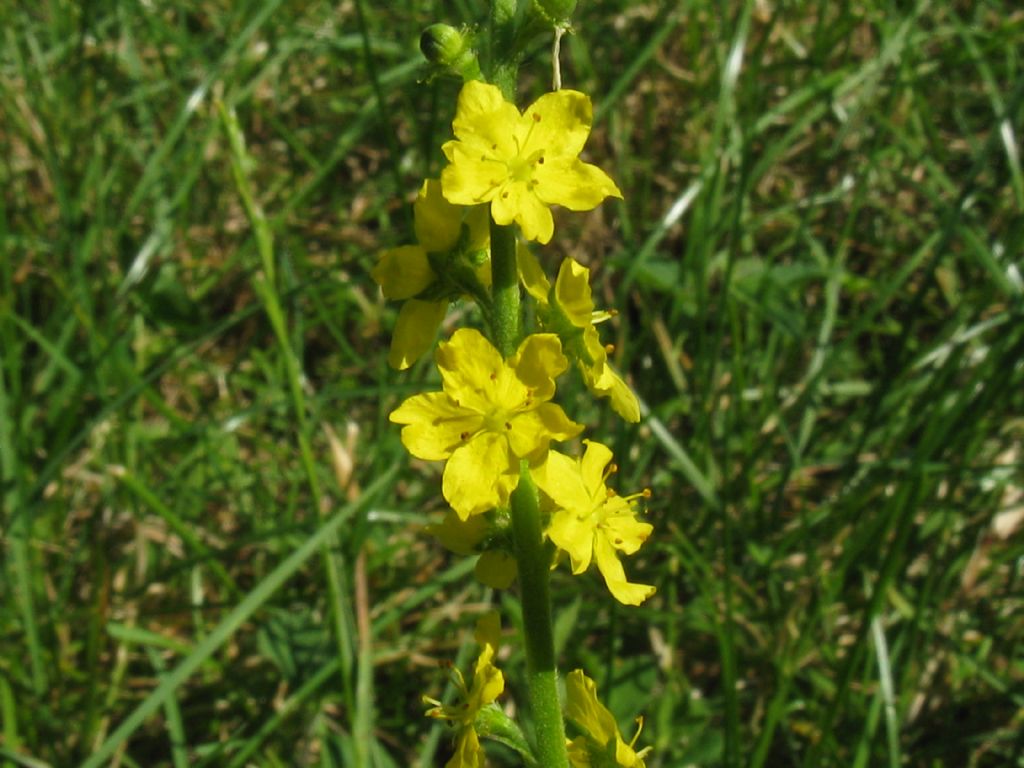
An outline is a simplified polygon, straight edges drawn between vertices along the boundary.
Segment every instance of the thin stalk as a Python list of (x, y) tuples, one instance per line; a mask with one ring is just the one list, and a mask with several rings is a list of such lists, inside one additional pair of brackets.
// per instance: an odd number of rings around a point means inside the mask
[(516, 29), (515, 24), (517, 5), (516, 0), (492, 0), (490, 15), (490, 57), (489, 76), (490, 82), (498, 87), (506, 100), (515, 103), (516, 87), (518, 68), (518, 55), (515, 50)]
[(549, 581), (552, 551), (543, 538), (537, 490), (524, 460), (518, 486), (511, 496), (512, 530), (518, 568), (527, 666), (527, 679), (531, 711), (534, 722), (539, 762), (547, 768), (568, 768), (565, 731), (558, 691), (558, 678), (554, 646)]

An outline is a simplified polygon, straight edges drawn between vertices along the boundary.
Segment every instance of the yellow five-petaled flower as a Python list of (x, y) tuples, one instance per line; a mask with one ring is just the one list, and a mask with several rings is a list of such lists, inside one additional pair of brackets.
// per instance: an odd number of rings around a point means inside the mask
[(424, 695), (423, 701), (433, 706), (426, 712), (427, 716), (448, 721), (457, 729), (455, 737), (455, 752), (444, 768), (483, 768), (486, 762), (484, 751), (480, 744), (475, 724), (478, 713), (485, 707), (491, 705), (504, 690), (504, 679), (502, 673), (493, 665), (500, 638), (499, 614), (492, 612), (483, 616), (477, 623), (475, 638), (481, 650), (476, 663), (471, 687), (467, 686), (459, 669), (453, 671), (455, 684), (458, 689), (458, 698), (452, 705), (445, 705)]
[(532, 334), (523, 341), (514, 355), (507, 360), (475, 329), (460, 329), (439, 346), (434, 356), (442, 378), (443, 391), (412, 396), (391, 413), (390, 421), (405, 425), (400, 436), (409, 453), (424, 460), (447, 460), (442, 479), (442, 494), (461, 519), (507, 504), (509, 496), (519, 483), (521, 459), (535, 464), (545, 459), (551, 440), (566, 440), (579, 434), (584, 427), (570, 420), (559, 405), (549, 402), (555, 391), (554, 379), (568, 367), (558, 337), (552, 334)]
[(642, 718), (638, 720), (640, 727), (628, 745), (622, 737), (612, 713), (598, 700), (595, 683), (580, 670), (574, 670), (568, 674), (566, 681), (566, 715), (582, 730), (582, 735), (568, 742), (570, 762), (574, 768), (645, 768), (644, 758), (650, 751), (650, 747), (637, 751), (633, 748), (642, 729)]
[(453, 130), (456, 138), (444, 144), (443, 150), (449, 162), (441, 177), (443, 193), (450, 202), (460, 205), (472, 205), (490, 202), (492, 218), (499, 225), (518, 223), (526, 239), (547, 243), (553, 235), (553, 220), (548, 205), (557, 204), (573, 210), (591, 210), (607, 196), (622, 198), (622, 194), (610, 177), (598, 167), (582, 162), (578, 157), (590, 132), (593, 109), (589, 97), (575, 90), (561, 90), (543, 95), (521, 113), (514, 105), (505, 100), (497, 87), (477, 81), (469, 81), (463, 87), (459, 96)]
[(575, 459), (551, 450), (545, 462), (532, 472), (536, 484), (554, 501), (557, 508), (551, 518), (547, 531), (549, 539), (570, 557), (573, 573), (584, 573), (594, 558), (611, 594), (623, 604), (639, 605), (656, 591), (654, 586), (627, 582), (618, 553), (634, 554), (654, 529), (650, 524), (638, 521), (632, 505), (633, 497), (622, 497), (609, 490), (605, 483), (612, 454), (609, 448), (595, 441), (585, 441), (586, 450), (582, 458)]
[(608, 350), (602, 345), (595, 324), (608, 319), (613, 315), (606, 311), (595, 311), (589, 280), (589, 270), (570, 257), (565, 258), (561, 265), (553, 288), (534, 255), (525, 247), (519, 251), (518, 262), (520, 278), (525, 288), (540, 304), (540, 316), (545, 329), (558, 333), (568, 354), (576, 363), (588, 388), (599, 397), (608, 397), (614, 410), (626, 420), (635, 423), (640, 419), (639, 404), (635, 394), (608, 362)]

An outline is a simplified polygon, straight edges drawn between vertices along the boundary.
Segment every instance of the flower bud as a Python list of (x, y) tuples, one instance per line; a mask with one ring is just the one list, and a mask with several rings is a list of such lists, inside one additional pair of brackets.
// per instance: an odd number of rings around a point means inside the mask
[(569, 26), (569, 21), (577, 5), (577, 0), (534, 0), (533, 6), (536, 12), (555, 28), (563, 28)]
[(426, 28), (420, 37), (420, 48), (425, 57), (432, 63), (447, 66), (456, 60), (462, 53), (465, 47), (465, 42), (460, 32), (450, 25), (439, 23)]
[(420, 49), (427, 60), (437, 67), (447, 69), (467, 80), (480, 78), (480, 70), (476, 52), (472, 47), (472, 41), (466, 30), (459, 30), (447, 24), (439, 23), (426, 28), (420, 37)]

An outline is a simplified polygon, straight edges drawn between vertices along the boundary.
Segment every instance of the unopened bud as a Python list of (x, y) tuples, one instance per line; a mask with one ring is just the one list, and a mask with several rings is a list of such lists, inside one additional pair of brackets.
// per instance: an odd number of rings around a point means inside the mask
[(466, 80), (477, 79), (481, 76), (477, 55), (472, 46), (471, 38), (467, 30), (459, 30), (447, 24), (439, 23), (426, 28), (420, 37), (420, 49), (427, 60), (432, 64), (449, 70)]
[(577, 5), (577, 0), (534, 0), (533, 6), (537, 13), (547, 21), (554, 27), (559, 28), (567, 27), (570, 19)]
[(450, 25), (438, 23), (430, 26), (422, 34), (420, 40), (420, 48), (425, 57), (432, 63), (448, 66), (461, 55), (465, 47), (465, 42), (460, 32)]

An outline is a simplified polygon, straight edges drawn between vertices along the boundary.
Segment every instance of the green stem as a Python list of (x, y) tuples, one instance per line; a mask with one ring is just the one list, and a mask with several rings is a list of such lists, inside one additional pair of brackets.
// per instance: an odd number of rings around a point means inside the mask
[(520, 482), (511, 497), (512, 529), (518, 567), (527, 665), (527, 678), (531, 712), (534, 720), (539, 762), (546, 768), (569, 768), (565, 734), (557, 683), (558, 679), (553, 638), (549, 578), (552, 553), (544, 541), (537, 492), (525, 460), (521, 465)]
[[(537, 492), (527, 465), (523, 462), (518, 486), (511, 498), (512, 529), (520, 583), (530, 705), (535, 727), (539, 763), (547, 768), (568, 768), (564, 726), (558, 693), (549, 587), (551, 551), (544, 541)], [(505, 358), (515, 353), (520, 338), (520, 298), (516, 260), (515, 228), (496, 224), (491, 220), (491, 254), (494, 343)]]
[(512, 225), (502, 226), (495, 223), (492, 218), (490, 222), (493, 326), (494, 344), (505, 358), (513, 355), (520, 341), (520, 297), (517, 268), (515, 231)]

